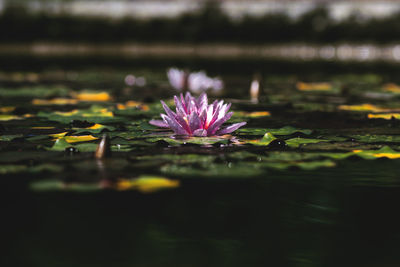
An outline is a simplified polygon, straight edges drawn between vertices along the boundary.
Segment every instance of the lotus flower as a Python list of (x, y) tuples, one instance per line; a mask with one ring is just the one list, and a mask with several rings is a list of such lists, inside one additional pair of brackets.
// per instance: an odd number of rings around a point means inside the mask
[(196, 136), (204, 137), (206, 136), (221, 135), (230, 133), (236, 130), (240, 127), (246, 124), (246, 122), (237, 123), (221, 128), (224, 123), (231, 118), (234, 112), (227, 112), (232, 104), (224, 104), (223, 100), (219, 101), (215, 100), (212, 104), (208, 105), (208, 99), (206, 94), (204, 93), (196, 99), (190, 93), (186, 93), (186, 95), (180, 94), (180, 97), (174, 96), (174, 99), (176, 107), (176, 112), (173, 112), (162, 100), (161, 102), (165, 110), (166, 114), (160, 114), (163, 120), (151, 120), (149, 123), (155, 126), (172, 129), (177, 135)]
[(215, 91), (220, 91), (223, 87), (223, 83), (221, 79), (217, 78), (212, 78), (208, 77), (204, 71), (195, 72), (189, 73), (185, 71), (174, 68), (170, 68), (167, 72), (168, 79), (173, 88), (179, 91), (188, 90), (195, 93), (200, 93), (205, 91), (209, 89)]

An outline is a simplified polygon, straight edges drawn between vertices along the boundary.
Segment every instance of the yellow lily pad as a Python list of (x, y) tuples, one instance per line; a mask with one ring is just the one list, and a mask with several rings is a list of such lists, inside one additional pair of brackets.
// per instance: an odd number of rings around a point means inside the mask
[(114, 116), (113, 112), (109, 111), (107, 108), (102, 108), (104, 109), (100, 109), (96, 112), (92, 113), (82, 113), (82, 116), (85, 117), (112, 117)]
[(124, 110), (128, 108), (138, 108), (142, 110), (147, 111), (149, 110), (149, 107), (146, 105), (140, 102), (135, 101), (131, 100), (129, 101), (128, 101), (124, 104), (118, 103), (117, 105), (117, 109), (120, 110)]
[(33, 105), (73, 105), (78, 103), (78, 101), (77, 99), (61, 98), (55, 98), (53, 99), (48, 100), (46, 99), (33, 99), (32, 102)]
[(111, 101), (112, 99), (109, 93), (105, 92), (81, 92), (83, 93), (73, 94), (73, 97), (81, 101), (94, 102), (100, 102)]
[(319, 83), (311, 83), (297, 82), (296, 84), (296, 88), (301, 91), (328, 91), (332, 90), (332, 85), (328, 83), (323, 82)]
[(74, 110), (66, 112), (56, 111), (57, 112), (53, 112), (58, 115), (65, 116), (66, 116), (66, 117), (75, 115), (79, 113), (79, 110), (75, 109)]
[(93, 129), (91, 130), (99, 129), (104, 127), (104, 125), (100, 124), (96, 124), (98, 123), (95, 124), (92, 126), (85, 128), (88, 129)]
[(376, 106), (371, 104), (361, 104), (359, 105), (339, 105), (338, 108), (339, 110), (348, 111), (362, 111), (379, 112), (383, 112), (390, 111), (390, 109), (382, 108)]
[(387, 83), (389, 84), (385, 84), (382, 89), (384, 90), (382, 91), (385, 91), (395, 93), (400, 93), (400, 86), (396, 84), (392, 83)]
[(392, 118), (396, 119), (400, 119), (400, 113), (385, 113), (381, 114), (368, 114), (368, 118), (371, 119), (380, 119), (391, 120)]
[(83, 142), (97, 140), (98, 138), (91, 135), (83, 135), (79, 136), (67, 136), (63, 137), (65, 140), (66, 141), (69, 143)]
[(254, 112), (236, 112), (237, 115), (242, 116), (253, 118), (264, 117), (272, 115), (269, 113), (271, 112), (265, 111), (258, 111)]
[(7, 113), (11, 112), (15, 110), (15, 107), (13, 106), (6, 106), (4, 107), (0, 107), (0, 112), (3, 113)]
[(394, 159), (399, 159), (400, 157), (400, 152), (394, 150), (387, 146), (384, 147), (378, 150), (353, 150), (352, 152), (361, 157), (367, 159), (383, 158)]
[(61, 132), (63, 133), (51, 134), (48, 136), (55, 138), (60, 138), (65, 136), (68, 132)]
[(21, 117), (14, 115), (4, 114), (0, 114), (0, 121), (18, 120), (22, 119)]
[(178, 180), (172, 180), (164, 177), (152, 176), (141, 176), (136, 179), (131, 180), (129, 179), (122, 179), (118, 181), (117, 186), (117, 190), (126, 190), (135, 189), (143, 193), (151, 193), (156, 192), (163, 189), (168, 189), (175, 188), (179, 187), (180, 183)]

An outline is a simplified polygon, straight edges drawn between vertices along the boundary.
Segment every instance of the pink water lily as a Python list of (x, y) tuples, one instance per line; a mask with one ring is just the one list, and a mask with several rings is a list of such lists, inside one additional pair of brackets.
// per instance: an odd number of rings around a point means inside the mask
[(231, 118), (234, 112), (227, 112), (232, 104), (224, 104), (223, 100), (220, 101), (216, 100), (211, 104), (209, 106), (207, 95), (204, 93), (197, 98), (193, 97), (190, 93), (186, 93), (186, 95), (180, 94), (180, 97), (174, 96), (176, 112), (173, 112), (162, 100), (161, 102), (166, 113), (167, 114), (160, 114), (163, 120), (151, 120), (149, 123), (155, 126), (172, 129), (177, 135), (196, 136), (204, 137), (205, 136), (221, 135), (231, 133), (247, 123), (245, 122), (236, 123), (220, 128), (224, 123)]

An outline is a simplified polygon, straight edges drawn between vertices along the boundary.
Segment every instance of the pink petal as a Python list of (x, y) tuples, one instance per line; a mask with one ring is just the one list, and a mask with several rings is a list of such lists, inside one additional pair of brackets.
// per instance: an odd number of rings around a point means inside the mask
[(167, 114), (170, 118), (176, 118), (177, 115), (165, 104), (165, 102), (161, 100), (162, 101), (160, 101), (163, 107)]
[(233, 114), (233, 112), (230, 112), (223, 117), (219, 119), (213, 124), (209, 127), (208, 131), (210, 135), (214, 135), (217, 132), (221, 125), (231, 118), (231, 117)]
[(167, 122), (169, 126), (176, 134), (183, 135), (189, 135), (189, 133), (174, 119), (167, 116), (164, 117), (164, 118)]
[(202, 124), (200, 119), (198, 115), (196, 113), (192, 113), (191, 115), (190, 113), (189, 120), (189, 126), (191, 131), (193, 132), (201, 127)]
[(159, 120), (151, 120), (150, 119), (149, 124), (159, 127), (165, 128), (169, 128), (169, 125), (163, 121)]
[(204, 129), (199, 129), (193, 132), (193, 134), (194, 136), (203, 137), (207, 136), (207, 131)]
[(224, 128), (223, 128), (217, 132), (217, 135), (221, 135), (230, 133), (236, 130), (242, 126), (246, 125), (246, 122), (239, 122), (241, 123), (236, 123), (228, 126)]

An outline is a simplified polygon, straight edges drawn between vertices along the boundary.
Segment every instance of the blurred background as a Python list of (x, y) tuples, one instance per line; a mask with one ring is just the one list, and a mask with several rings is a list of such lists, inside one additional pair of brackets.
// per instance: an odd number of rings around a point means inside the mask
[(400, 60), (400, 46), (396, 45), (400, 35), (400, 5), (397, 1), (355, 0), (351, 1), (303, 0), (249, 0), (245, 1), (231, 0), (205, 0), (201, 1), (181, 0), (121, 0), (115, 1), (103, 0), (0, 0), (0, 48), (3, 53), (31, 53), (38, 54), (93, 53), (112, 54), (118, 52), (130, 55), (140, 54), (185, 56), (190, 55), (235, 57), (239, 56), (264, 57), (299, 58), (309, 60), (319, 59), (328, 60), (334, 59), (345, 60)]
[[(324, 81), (338, 79), (337, 75), (366, 75), (368, 82), (400, 82), (398, 75), (400, 56), (400, 3), (396, 1), (358, 0), (350, 1), (330, 0), (250, 0), (246, 1), (232, 0), (116, 0), (0, 0), (0, 83), (4, 86), (15, 86), (57, 84), (75, 89), (87, 88), (111, 90), (118, 94), (128, 78), (138, 76), (148, 81), (145, 88), (160, 89), (161, 94), (169, 86), (166, 74), (168, 68), (175, 67), (192, 71), (204, 70), (211, 76), (219, 76), (226, 84), (225, 95), (232, 97), (247, 94), (250, 81), (256, 72), (265, 81)], [(138, 95), (146, 95), (147, 90), (141, 90)], [(363, 80), (358, 78), (350, 78), (355, 81)]]

